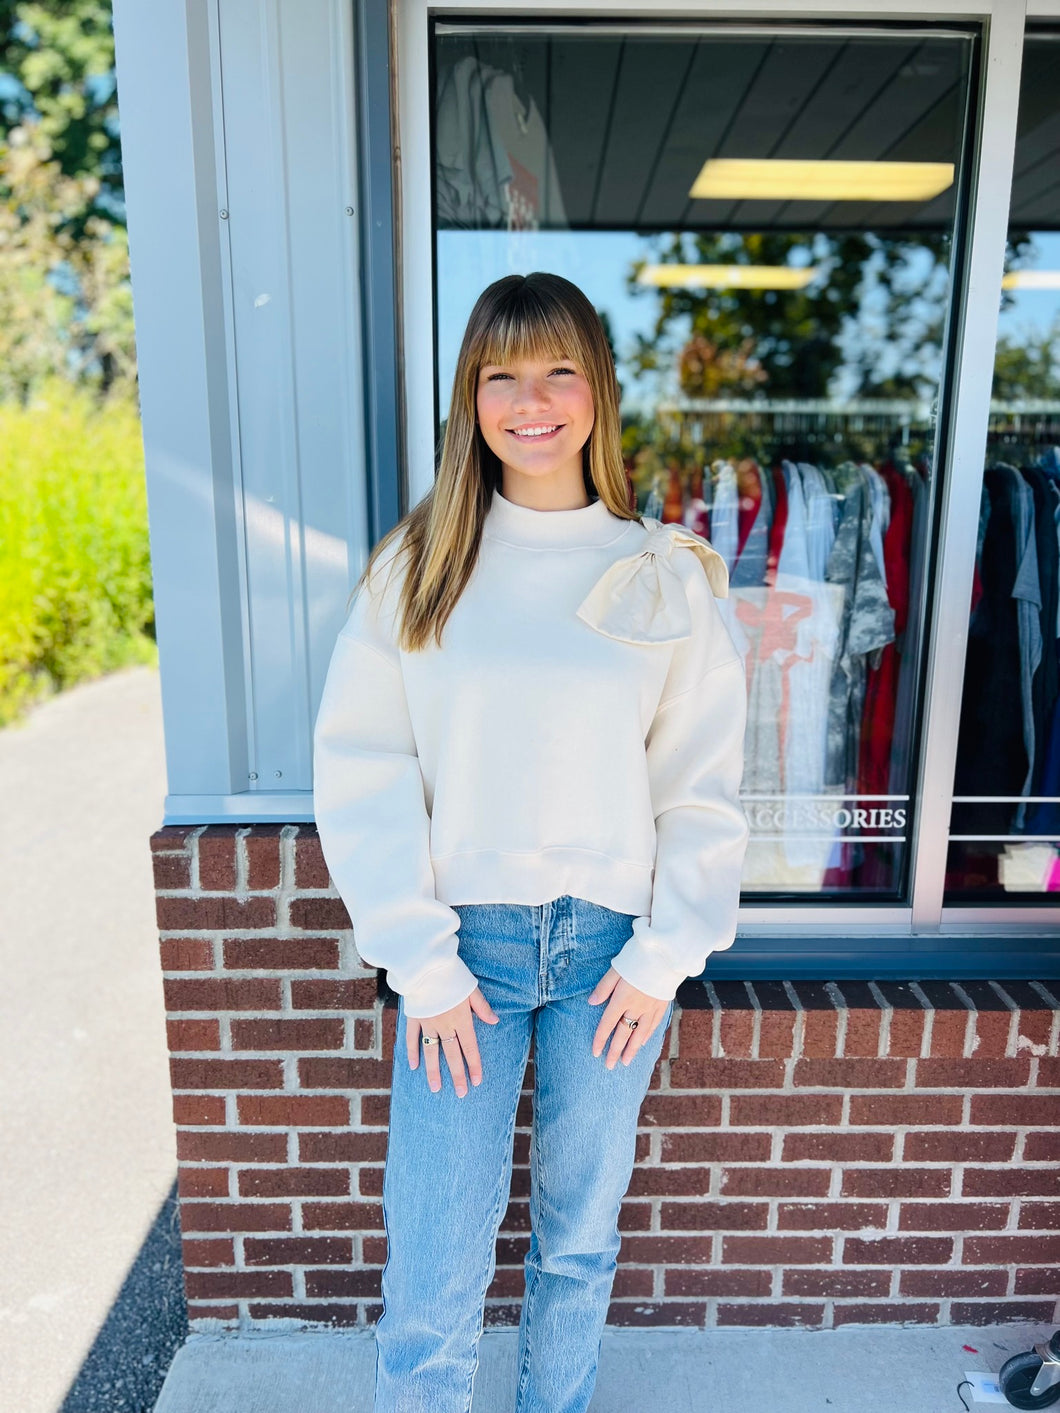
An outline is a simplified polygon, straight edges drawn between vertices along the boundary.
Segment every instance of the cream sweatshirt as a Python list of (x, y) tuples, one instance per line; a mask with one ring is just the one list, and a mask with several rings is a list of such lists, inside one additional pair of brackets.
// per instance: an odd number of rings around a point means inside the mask
[(349, 913), (359, 954), (367, 964), (385, 968), (410, 1017), (435, 1016), (470, 995), (477, 980), (458, 954), (459, 903), (539, 904), (569, 894), (633, 915), (631, 935), (612, 965), (632, 985), (657, 999), (672, 999), (681, 980), (702, 973), (709, 954), (734, 942), (748, 824), (739, 800), (746, 712), (746, 673), (714, 598), (728, 595), (725, 562), (706, 540), (681, 526), (617, 518), (601, 500), (572, 510), (542, 511), (520, 506), (494, 490), (474, 571), (437, 644), (409, 654), (396, 647), (401, 563), (392, 544), (356, 595), (334, 647), (314, 729), (314, 811), (325, 862)]

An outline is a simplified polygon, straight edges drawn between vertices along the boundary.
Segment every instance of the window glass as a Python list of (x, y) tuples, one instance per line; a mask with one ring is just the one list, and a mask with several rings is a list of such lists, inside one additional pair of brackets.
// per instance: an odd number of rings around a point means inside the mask
[(956, 30), (804, 27), (798, 31), (724, 26), (447, 22), (432, 26), (438, 406), (445, 415), (461, 331), (482, 287), (506, 273), (548, 269), (584, 288), (607, 327), (622, 389), (624, 450), (631, 498), (642, 514), (688, 525), (708, 537), (730, 565), (731, 592), (721, 605), (746, 665), (750, 710), (743, 798), (753, 831), (744, 876), (745, 897), (834, 896), (897, 902), (907, 893), (929, 526), (936, 497), (936, 435), (972, 37)]
[(1030, 31), (1025, 41), (1006, 257), (983, 483), (956, 768), (947, 875), (947, 901), (1033, 900), (1055, 904), (1060, 893), (1060, 713), (1058, 709), (1060, 613), (1057, 584), (1060, 509), (1060, 34)]

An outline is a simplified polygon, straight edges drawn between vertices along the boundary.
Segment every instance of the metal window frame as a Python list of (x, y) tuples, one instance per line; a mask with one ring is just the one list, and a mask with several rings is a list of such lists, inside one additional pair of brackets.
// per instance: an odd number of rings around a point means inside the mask
[[(914, 0), (880, 6), (871, 0), (824, 0), (797, 6), (749, 0), (710, 5), (691, 0), (651, 5), (651, 19), (705, 23), (751, 20), (791, 32), (804, 22), (839, 30), (844, 22), (970, 23), (980, 30), (981, 64), (972, 106), (965, 227), (956, 234), (965, 251), (955, 270), (952, 301), (959, 322), (952, 330), (947, 437), (939, 470), (942, 479), (922, 693), (918, 800), (912, 830), (911, 899), (907, 906), (807, 903), (745, 904), (740, 913), (738, 958), (722, 952), (711, 957), (711, 975), (833, 975), (840, 958), (848, 975), (990, 975), (1002, 964), (1006, 975), (1060, 975), (1060, 907), (989, 904), (977, 909), (944, 907), (944, 881), (979, 504), (993, 362), (977, 352), (995, 348), (1014, 155), (1025, 18), (1060, 18), (1060, 0), (936, 0), (928, 12)], [(533, 0), (513, 6), (493, 0), (396, 0), (398, 100), (401, 161), (401, 277), (404, 298), (406, 426), (410, 505), (430, 489), (435, 467), (433, 345), (423, 337), (424, 312), (435, 308), (430, 154), (428, 20), (454, 15), (507, 22), (521, 18), (645, 20), (644, 0)]]

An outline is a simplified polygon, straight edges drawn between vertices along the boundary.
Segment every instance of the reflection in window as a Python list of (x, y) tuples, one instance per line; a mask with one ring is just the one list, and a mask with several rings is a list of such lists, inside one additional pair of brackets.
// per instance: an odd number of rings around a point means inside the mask
[(745, 896), (832, 895), (896, 900), (906, 889), (928, 528), (935, 494), (934, 443), (971, 45), (967, 35), (937, 30), (881, 35), (823, 26), (809, 34), (678, 26), (447, 23), (434, 25), (435, 203), (439, 388), (449, 388), (458, 348), (444, 331), (461, 329), (482, 287), (505, 273), (545, 269), (565, 275), (587, 291), (608, 329), (622, 388), (623, 436), (631, 499), (642, 514), (685, 523), (710, 538), (729, 564), (732, 591), (722, 606), (747, 670), (750, 712), (743, 800), (753, 829), (744, 876)]
[(949, 901), (1023, 895), (1055, 904), (1060, 888), (1060, 607), (1057, 584), (1060, 546), (1060, 185), (1056, 180), (1060, 148), (1060, 36), (1030, 32), (1025, 41), (1009, 230), (978, 538), (957, 759), (947, 881)]

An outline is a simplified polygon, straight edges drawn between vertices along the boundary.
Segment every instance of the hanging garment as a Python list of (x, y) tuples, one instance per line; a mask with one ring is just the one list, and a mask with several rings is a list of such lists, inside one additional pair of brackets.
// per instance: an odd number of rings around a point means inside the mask
[[(755, 462), (743, 463), (757, 481), (758, 492), (753, 518), (744, 535), (744, 506), (740, 510), (741, 539), (736, 560), (731, 573), (730, 584), (737, 587), (764, 585), (767, 565), (769, 536), (773, 521), (773, 478)], [(737, 467), (738, 485), (740, 468)]]
[(739, 510), (735, 467), (727, 460), (719, 459), (713, 462), (711, 467), (714, 486), (713, 501), (711, 508), (711, 543), (724, 560), (727, 570), (731, 572), (737, 558), (739, 530)]

